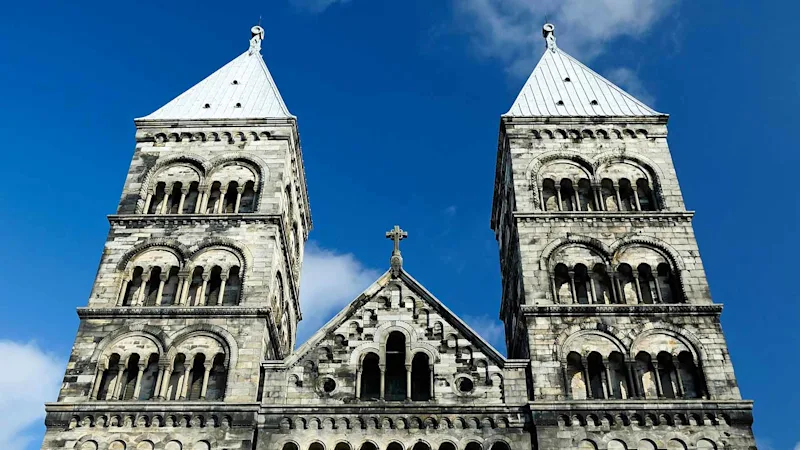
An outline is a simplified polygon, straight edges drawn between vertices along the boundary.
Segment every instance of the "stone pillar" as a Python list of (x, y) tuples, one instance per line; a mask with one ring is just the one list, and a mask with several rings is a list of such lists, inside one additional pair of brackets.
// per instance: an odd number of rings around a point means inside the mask
[(633, 194), (632, 196), (634, 200), (635, 204), (636, 211), (641, 211), (641, 206), (638, 194), (638, 189), (633, 189)]
[(590, 287), (589, 293), (590, 297), (589, 302), (591, 304), (595, 304), (600, 303), (597, 298), (596, 290), (595, 285), (595, 280), (591, 273), (590, 273), (588, 277), (588, 283)]
[(147, 367), (147, 363), (145, 361), (144, 363), (140, 362), (138, 365), (138, 369), (133, 396), (132, 400), (138, 400), (140, 396), (141, 388), (141, 384), (144, 373)]
[(359, 400), (361, 396), (361, 388), (362, 372), (361, 368), (358, 368), (356, 372), (355, 399)]
[(205, 205), (207, 200), (207, 195), (205, 191), (207, 188), (203, 186), (198, 186), (198, 197), (195, 205), (195, 209), (194, 214), (201, 214), (205, 209)]
[(616, 183), (614, 183), (613, 186), (614, 191), (616, 200), (617, 200), (617, 205), (618, 211), (623, 211), (621, 201), (621, 197), (619, 191), (619, 185)]
[(550, 277), (551, 287), (553, 295), (553, 303), (555, 304), (560, 303), (559, 294), (558, 296), (558, 291), (555, 280), (555, 275), (551, 273)]
[(186, 197), (187, 196), (189, 192), (189, 188), (183, 188), (181, 189), (181, 193), (177, 214), (183, 214), (184, 205)]
[(605, 208), (603, 204), (602, 199), (601, 187), (598, 185), (593, 185), (592, 190), (595, 202), (595, 209), (598, 210), (604, 210)]
[(213, 366), (213, 362), (208, 361), (204, 363), (204, 371), (200, 397), (201, 400), (205, 400), (206, 398), (207, 391), (210, 375), (211, 370)]
[(237, 187), (237, 196), (234, 209), (234, 213), (239, 213), (239, 210), (241, 202), (242, 195), (246, 187), (242, 186), (238, 186), (240, 187)]
[(104, 374), (106, 370), (102, 367), (100, 367), (97, 374), (93, 388), (91, 392), (90, 399), (92, 400), (96, 400), (99, 393), (100, 388), (102, 384)]
[(558, 207), (558, 211), (562, 211), (563, 209), (562, 203), (561, 186), (559, 185), (555, 185), (556, 194), (557, 194)]
[(412, 384), (412, 366), (408, 363), (406, 366), (406, 400), (410, 400), (411, 398)]
[(676, 397), (683, 398), (685, 394), (684, 390), (683, 381), (680, 368), (681, 368), (680, 362), (677, 357), (678, 356), (673, 355), (672, 359), (674, 368), (675, 368), (677, 390), (676, 391)]
[(146, 197), (142, 214), (148, 214), (149, 208), (153, 198), (154, 192), (148, 190)]
[(191, 370), (192, 366), (191, 363), (185, 363), (183, 367), (182, 381), (181, 384), (180, 400), (184, 400), (187, 399), (188, 392), (191, 381)]
[(610, 362), (607, 358), (603, 360), (604, 367), (604, 371), (602, 375), (605, 377), (605, 387), (606, 399), (610, 399), (613, 398), (614, 391), (612, 387), (612, 382), (613, 378), (612, 378), (609, 366), (610, 366)]
[(432, 364), (429, 365), (430, 381), (430, 400), (434, 400), (435, 398), (435, 384), (434, 365)]
[(226, 284), (228, 277), (228, 273), (223, 272), (219, 275), (221, 276), (221, 281), (220, 288), (217, 300), (216, 301), (217, 306), (221, 306), (223, 304), (223, 300), (225, 291)]
[(580, 198), (577, 186), (577, 184), (574, 184), (575, 188), (573, 189), (574, 193), (575, 206), (574, 211), (581, 211)]
[[(167, 400), (169, 392), (169, 385), (173, 370), (172, 365), (164, 367), (163, 372), (163, 376), (161, 380), (161, 385), (159, 390), (158, 400)], [(176, 400), (178, 396), (177, 392), (180, 382), (176, 387)]]
[(125, 376), (126, 368), (125, 364), (120, 363), (118, 366), (118, 370), (113, 385), (114, 383), (111, 399), (114, 400), (118, 400), (120, 395), (121, 388), (125, 383)]
[(186, 271), (178, 271), (178, 281), (176, 291), (173, 302), (174, 305), (182, 305), (184, 300), (183, 297), (188, 274)]
[(154, 384), (154, 390), (152, 399), (156, 399), (160, 398), (163, 379), (166, 368), (163, 364), (158, 364), (158, 370), (157, 377)]
[(565, 399), (569, 400), (573, 398), (571, 384), (569, 377), (567, 364), (562, 362), (561, 364), (562, 376), (564, 385)]
[(166, 186), (165, 184), (165, 189), (164, 196), (160, 205), (159, 204), (159, 209), (158, 213), (163, 215), (167, 213), (168, 209), (169, 199), (171, 195), (173, 185)]
[(625, 364), (626, 371), (626, 375), (628, 382), (628, 398), (637, 398), (641, 395), (638, 387), (635, 375), (636, 373), (635, 362), (626, 361)]
[(208, 202), (210, 198), (211, 188), (212, 187), (208, 186), (200, 190), (200, 194), (202, 201), (197, 202), (200, 204), (199, 212), (204, 214), (207, 212)]
[(145, 299), (145, 293), (147, 289), (147, 285), (149, 281), (151, 274), (151, 269), (146, 272), (142, 273), (140, 286), (136, 301), (135, 300), (134, 306), (143, 306)]
[(618, 274), (616, 272), (612, 272), (613, 276), (612, 280), (617, 292), (617, 296), (616, 301), (619, 304), (623, 304), (628, 302), (625, 296), (624, 290), (619, 280)]
[(123, 306), (125, 294), (126, 294), (127, 288), (128, 285), (131, 280), (132, 276), (131, 274), (126, 274), (123, 280), (118, 298), (118, 303), (117, 301), (118, 306)]
[(577, 304), (578, 302), (577, 293), (574, 274), (574, 270), (570, 269), (568, 272), (569, 277), (570, 281), (571, 294), (572, 300), (572, 304)]
[(163, 291), (165, 284), (168, 279), (169, 275), (169, 270), (162, 271), (159, 277), (159, 286), (157, 292), (155, 304), (154, 306), (160, 306), (162, 302)]
[(380, 372), (380, 397), (379, 397), (382, 401), (385, 397), (385, 365), (381, 365), (379, 366)]
[(220, 214), (224, 212), (223, 209), (225, 201), (225, 198), (227, 194), (228, 187), (226, 185), (226, 187), (223, 191), (221, 188), (220, 193), (219, 199), (217, 202), (215, 206), (215, 212), (216, 214)]
[(658, 398), (664, 398), (662, 382), (659, 369), (659, 364), (656, 358), (651, 357), (651, 362), (654, 369), (655, 381), (657, 393)]
[(635, 290), (637, 295), (637, 304), (642, 304), (643, 302), (643, 298), (641, 288), (639, 281), (639, 274), (637, 269), (632, 269), (633, 282), (635, 286)]
[(662, 296), (660, 284), (657, 273), (653, 275), (655, 284), (656, 296), (657, 303), (664, 303)]
[(202, 275), (202, 283), (199, 298), (195, 302), (195, 306), (204, 305), (206, 301), (205, 296), (207, 285), (211, 274), (205, 271)]
[(582, 357), (581, 361), (583, 370), (584, 381), (586, 393), (586, 399), (593, 399), (592, 393), (589, 373), (588, 366), (588, 360), (586, 357)]

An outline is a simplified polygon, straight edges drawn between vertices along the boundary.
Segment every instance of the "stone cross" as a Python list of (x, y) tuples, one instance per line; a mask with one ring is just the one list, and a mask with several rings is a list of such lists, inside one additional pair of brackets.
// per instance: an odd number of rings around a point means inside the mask
[(393, 229), (387, 232), (386, 233), (386, 237), (393, 240), (394, 244), (393, 255), (399, 255), (400, 251), (399, 247), (400, 241), (408, 237), (408, 233), (400, 228), (398, 225), (395, 225)]
[(386, 233), (386, 237), (393, 240), (394, 244), (394, 248), (390, 260), (391, 273), (394, 279), (395, 278), (399, 277), (402, 267), (403, 259), (400, 253), (399, 245), (401, 240), (408, 237), (408, 233), (401, 229), (396, 224), (394, 228)]

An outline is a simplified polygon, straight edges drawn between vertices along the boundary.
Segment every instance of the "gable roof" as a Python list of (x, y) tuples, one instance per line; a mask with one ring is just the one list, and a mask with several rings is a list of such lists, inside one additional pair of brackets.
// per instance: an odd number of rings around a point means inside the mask
[(249, 49), (212, 74), (154, 112), (136, 120), (195, 120), (257, 118), (295, 118), (288, 110), (260, 53), (260, 45), (255, 46)]
[(666, 115), (654, 110), (589, 68), (556, 46), (553, 37), (539, 62), (536, 66), (511, 107), (504, 117), (627, 117), (660, 116)]
[[(475, 345), (491, 360), (500, 367), (504, 366), (507, 359), (490, 344), (472, 329), (403, 269), (400, 269), (399, 279), (417, 294), (419, 298), (440, 314), (442, 318), (464, 335), (465, 338)], [(300, 360), (317, 346), (326, 336), (329, 332), (336, 329), (352, 317), (361, 307), (375, 296), (392, 278), (391, 269), (385, 273), (322, 327), (285, 360), (285, 364), (291, 366)]]

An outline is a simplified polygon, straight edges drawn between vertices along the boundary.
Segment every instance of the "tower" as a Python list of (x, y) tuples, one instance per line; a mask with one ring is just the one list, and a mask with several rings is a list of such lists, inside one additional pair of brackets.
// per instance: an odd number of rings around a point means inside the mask
[(557, 45), (552, 24), (544, 25), (545, 52), (508, 112), (501, 117), (494, 198), (491, 223), (499, 244), (502, 278), (501, 318), (504, 322), (509, 357), (531, 359), (530, 407), (539, 449), (755, 448), (751, 429), (752, 403), (741, 399), (719, 320), (722, 306), (712, 301), (692, 228), (693, 211), (686, 211), (667, 143), (667, 115), (655, 111), (565, 53)]
[(264, 360), (281, 359), (291, 352), (300, 315), (298, 292), (303, 250), (311, 220), (296, 118), (290, 114), (260, 53), (264, 30), (256, 25), (246, 51), (190, 89), (149, 115), (136, 120), (136, 146), (117, 212), (109, 217), (110, 229), (87, 307), (79, 308), (80, 324), (57, 403), (48, 404), (43, 449), (117, 450), (126, 449), (252, 449)]

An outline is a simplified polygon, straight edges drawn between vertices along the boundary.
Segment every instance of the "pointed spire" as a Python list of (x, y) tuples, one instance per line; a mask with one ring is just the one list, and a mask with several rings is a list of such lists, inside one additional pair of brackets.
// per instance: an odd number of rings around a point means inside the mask
[(264, 38), (264, 29), (258, 25), (252, 27), (248, 50), (203, 80), (151, 114), (136, 120), (213, 120), (236, 119), (279, 119), (294, 118), (287, 108), (261, 55), (261, 44)]
[(555, 28), (554, 24), (546, 23), (541, 30), (546, 43), (546, 50), (510, 109), (504, 116), (509, 117), (628, 117), (661, 116), (665, 115), (654, 110), (569, 55), (556, 45)]

